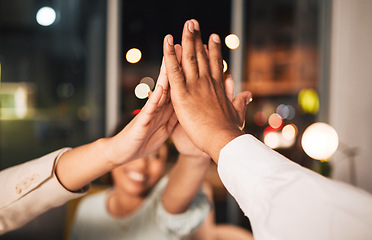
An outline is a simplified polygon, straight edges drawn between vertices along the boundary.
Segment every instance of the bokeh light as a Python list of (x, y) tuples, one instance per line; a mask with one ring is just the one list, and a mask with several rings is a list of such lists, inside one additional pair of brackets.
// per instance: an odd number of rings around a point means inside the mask
[(269, 116), (274, 113), (275, 113), (276, 107), (271, 103), (265, 103), (262, 108), (262, 111), (268, 116)]
[(240, 41), (238, 36), (234, 34), (232, 34), (228, 35), (225, 39), (225, 43), (227, 47), (233, 50), (234, 49), (238, 48), (240, 44)]
[(285, 126), (284, 126), (282, 130), (282, 136), (286, 139), (291, 140), (295, 138), (297, 134), (298, 131), (296, 126), (293, 124), (289, 124)]
[(312, 89), (304, 89), (302, 90), (301, 90), (298, 96), (298, 101), (304, 113), (316, 114), (319, 110), (319, 99), (318, 95), (316, 91)]
[(280, 145), (280, 134), (277, 132), (268, 132), (264, 137), (264, 143), (268, 146), (273, 149), (278, 148)]
[(141, 83), (137, 85), (135, 89), (135, 96), (140, 99), (144, 99), (148, 97), (148, 94), (151, 89), (150, 88), (146, 83)]
[(302, 146), (306, 154), (310, 156), (311, 158), (324, 161), (329, 159), (337, 149), (338, 145), (338, 135), (334, 128), (325, 123), (319, 122), (311, 125), (306, 129), (302, 137)]
[(283, 118), (281, 119), (286, 119), (290, 120), (294, 118), (295, 114), (295, 110), (293, 106), (284, 104), (280, 104), (276, 109), (276, 113), (280, 115)]
[(151, 90), (154, 89), (155, 83), (155, 81), (150, 77), (145, 77), (141, 79), (140, 83), (144, 83), (148, 85)]
[(88, 107), (84, 106), (83, 106), (78, 109), (77, 114), (78, 119), (82, 121), (86, 121), (90, 119), (92, 114), (90, 109)]
[(228, 67), (227, 63), (224, 59), (223, 62), (223, 72), (225, 73), (227, 71)]
[(54, 9), (49, 7), (41, 7), (43, 8), (39, 9), (36, 15), (36, 19), (38, 23), (39, 24), (43, 26), (49, 26), (55, 22), (56, 18), (56, 13)]
[(15, 102), (14, 101), (15, 107), (15, 113), (18, 118), (24, 118), (27, 114), (28, 109), (27, 108), (27, 90), (23, 87), (18, 87), (15, 92), (14, 98)]
[(280, 115), (276, 113), (272, 113), (274, 114), (271, 114), (268, 120), (269, 125), (274, 129), (278, 129), (282, 126), (283, 122), (283, 120), (280, 116)]
[(128, 62), (133, 64), (139, 62), (141, 60), (142, 54), (140, 50), (136, 48), (131, 48), (133, 49), (128, 50), (126, 54), (126, 59)]
[(260, 111), (259, 111), (254, 114), (254, 121), (257, 126), (264, 126), (266, 124), (268, 117), (265, 113), (266, 112)]

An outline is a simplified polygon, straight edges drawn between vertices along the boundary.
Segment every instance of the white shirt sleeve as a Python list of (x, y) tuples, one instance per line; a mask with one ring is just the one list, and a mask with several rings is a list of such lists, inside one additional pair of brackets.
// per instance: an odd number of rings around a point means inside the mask
[(34, 160), (15, 166), (11, 167), (0, 172), (0, 235), (4, 233), (20, 227), (42, 213), (52, 208), (59, 206), (72, 199), (82, 196), (87, 191), (88, 186), (83, 187), (80, 192), (70, 192), (61, 185), (55, 174), (55, 167), (59, 158), (64, 152), (70, 148), (64, 148)]
[(234, 197), (245, 214), (250, 220), (254, 234), (255, 240), (270, 239), (300, 240), (343, 239), (372, 239), (372, 195), (360, 189), (324, 177), (291, 161), (268, 147), (251, 135), (246, 134), (231, 141), (220, 152), (218, 167), (218, 172), (224, 185)]

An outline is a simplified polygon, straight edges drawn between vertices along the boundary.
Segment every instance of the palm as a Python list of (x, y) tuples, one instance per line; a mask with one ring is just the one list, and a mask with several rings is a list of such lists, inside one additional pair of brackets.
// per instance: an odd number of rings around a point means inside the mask
[(168, 104), (157, 109), (157, 110), (154, 114), (150, 114), (145, 116), (138, 115), (131, 124), (134, 126), (130, 129), (130, 135), (132, 136), (132, 140), (133, 158), (136, 158), (147, 155), (151, 153), (157, 149), (169, 136), (172, 132), (176, 121), (174, 114), (172, 104)]
[(174, 113), (172, 104), (169, 102), (162, 102), (167, 92), (159, 85), (141, 111), (120, 133), (113, 137), (113, 146), (116, 154), (113, 156), (113, 160), (118, 164), (122, 164), (129, 160), (133, 160), (151, 153), (161, 146), (163, 143), (169, 136), (172, 132), (177, 122), (177, 120)]
[(206, 156), (206, 154), (197, 148), (191, 141), (184, 130), (180, 124), (177, 124), (172, 133), (171, 137), (175, 146), (180, 154), (196, 156)]

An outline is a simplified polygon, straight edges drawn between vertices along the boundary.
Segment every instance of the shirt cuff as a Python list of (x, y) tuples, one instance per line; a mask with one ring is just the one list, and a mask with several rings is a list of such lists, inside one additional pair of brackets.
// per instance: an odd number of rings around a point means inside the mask
[(0, 234), (20, 227), (47, 210), (61, 205), (72, 199), (82, 196), (85, 192), (86, 186), (82, 189), (81, 193), (74, 193), (64, 188), (59, 182), (55, 174), (55, 167), (59, 157), (70, 148), (64, 148), (34, 160), (1, 171), (0, 176), (0, 191), (5, 197), (0, 199)]
[(64, 186), (60, 181), (57, 175), (56, 174), (56, 167), (61, 156), (66, 152), (72, 149), (70, 148), (63, 148), (56, 158), (55, 162), (54, 163), (53, 170), (53, 174), (54, 178), (56, 178), (59, 184), (60, 185), (67, 191), (72, 193), (83, 194), (87, 193), (90, 188), (90, 184), (88, 184), (82, 187), (82, 188), (75, 191), (72, 191), (64, 187)]
[(231, 141), (221, 149), (218, 164), (218, 173), (225, 187), (238, 202), (240, 206), (246, 213), (252, 200), (256, 186), (259, 185), (262, 180), (272, 169), (276, 169), (278, 166), (291, 165), (295, 164), (286, 158), (273, 150), (256, 138), (249, 134), (245, 134), (236, 138)]

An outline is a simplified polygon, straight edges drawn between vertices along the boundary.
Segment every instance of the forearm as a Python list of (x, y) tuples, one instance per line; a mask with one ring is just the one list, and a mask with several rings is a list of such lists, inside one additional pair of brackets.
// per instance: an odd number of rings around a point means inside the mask
[(18, 228), (22, 226), (35, 217), (50, 209), (61, 205), (74, 198), (80, 197), (86, 192), (73, 193), (67, 190), (60, 184), (55, 175), (55, 165), (61, 154), (65, 152), (69, 148), (64, 148), (41, 157), (13, 167), (4, 170), (0, 172), (0, 190), (1, 194), (0, 201), (0, 235), (8, 231)]
[(177, 162), (171, 171), (169, 175), (169, 180), (167, 185), (163, 193), (162, 198), (162, 202), (164, 207), (169, 213), (174, 214), (182, 213), (186, 211), (192, 202), (194, 198), (200, 189), (205, 177), (205, 175), (210, 165), (210, 157), (197, 157), (184, 155), (180, 154)]
[(108, 172), (116, 167), (111, 158), (112, 154), (110, 143), (111, 138), (103, 138), (93, 142), (70, 150), (64, 153), (59, 160), (56, 169), (56, 174), (61, 184), (67, 189), (71, 191), (75, 191), (90, 183), (90, 182)]
[[(339, 182), (333, 181), (322, 176), (291, 161), (268, 147), (252, 136), (247, 134), (232, 141), (222, 149), (218, 169), (219, 175), (226, 188), (236, 200), (246, 216), (250, 219), (256, 239), (270, 239), (274, 237), (282, 239), (371, 239), (365, 236), (372, 236), (372, 196), (368, 193)], [(292, 226), (291, 230), (286, 230), (287, 226)]]

